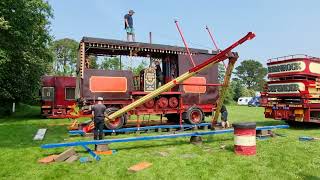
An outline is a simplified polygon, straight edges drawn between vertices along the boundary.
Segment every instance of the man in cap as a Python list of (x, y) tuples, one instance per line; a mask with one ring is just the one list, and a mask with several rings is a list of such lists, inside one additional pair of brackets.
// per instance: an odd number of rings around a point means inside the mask
[(127, 41), (130, 41), (130, 36), (132, 36), (132, 41), (135, 42), (135, 35), (133, 25), (133, 19), (132, 17), (135, 12), (132, 10), (130, 10), (129, 13), (124, 16), (125, 28), (125, 29), (127, 33)]
[(92, 113), (94, 121), (94, 140), (99, 140), (103, 139), (103, 135), (104, 123), (105, 115), (104, 115), (106, 108), (106, 107), (103, 103), (103, 99), (102, 97), (98, 97), (97, 100), (97, 104), (95, 104), (92, 108)]

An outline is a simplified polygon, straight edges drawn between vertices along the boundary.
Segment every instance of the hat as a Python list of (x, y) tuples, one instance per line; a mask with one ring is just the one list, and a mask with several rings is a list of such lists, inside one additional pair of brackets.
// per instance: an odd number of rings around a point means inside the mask
[(103, 101), (103, 98), (102, 97), (98, 97), (97, 100), (99, 101)]
[(135, 13), (135, 11), (131, 10), (129, 10), (129, 13)]

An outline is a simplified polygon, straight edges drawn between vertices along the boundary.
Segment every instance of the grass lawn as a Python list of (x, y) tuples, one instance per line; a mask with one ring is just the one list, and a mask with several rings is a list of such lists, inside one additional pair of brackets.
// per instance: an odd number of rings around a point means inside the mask
[[(82, 164), (77, 162), (71, 164), (63, 163), (53, 163), (48, 165), (38, 164), (37, 160), (50, 154), (63, 152), (64, 148), (54, 149), (41, 149), (40, 144), (80, 140), (86, 138), (76, 137), (69, 137), (66, 127), (58, 124), (70, 122), (66, 120), (39, 119), (39, 108), (27, 106), (21, 109), (13, 116), (0, 119), (0, 179), (7, 179), (317, 179), (320, 175), (320, 158), (319, 154), (320, 141), (308, 142), (302, 142), (298, 141), (298, 136), (320, 136), (317, 127), (305, 127), (274, 130), (278, 133), (285, 134), (287, 137), (278, 137), (270, 139), (257, 141), (257, 155), (249, 157), (236, 156), (233, 151), (233, 134), (205, 136), (203, 145), (197, 146), (188, 143), (189, 138), (183, 138), (125, 143), (110, 144), (110, 148), (118, 150), (116, 154), (103, 156), (101, 161)], [(283, 122), (276, 121), (263, 118), (263, 108), (231, 106), (228, 109), (231, 122), (256, 121), (259, 126), (283, 124)], [(128, 173), (127, 168), (142, 161), (147, 161), (153, 163), (151, 167), (137, 173)], [(40, 142), (31, 140), (39, 128), (49, 128), (44, 140)], [(90, 156), (81, 148), (76, 148), (82, 156)], [(158, 152), (167, 152), (167, 156), (161, 156)], [(137, 136), (135, 135), (120, 135), (116, 137)], [(220, 145), (226, 145), (226, 149), (220, 149)]]

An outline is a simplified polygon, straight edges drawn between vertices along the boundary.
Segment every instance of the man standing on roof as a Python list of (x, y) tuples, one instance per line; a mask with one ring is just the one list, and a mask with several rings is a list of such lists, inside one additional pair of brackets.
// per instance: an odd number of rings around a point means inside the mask
[(132, 41), (135, 42), (135, 35), (133, 25), (133, 19), (132, 17), (135, 12), (132, 10), (130, 10), (129, 13), (124, 16), (125, 28), (125, 29), (127, 33), (127, 41), (130, 41), (130, 36), (132, 36)]

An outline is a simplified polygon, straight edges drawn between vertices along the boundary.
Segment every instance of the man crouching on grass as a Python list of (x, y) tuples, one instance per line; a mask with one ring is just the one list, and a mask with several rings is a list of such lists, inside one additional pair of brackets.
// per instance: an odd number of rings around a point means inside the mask
[(106, 111), (106, 107), (103, 103), (103, 99), (102, 97), (98, 97), (97, 99), (98, 101), (99, 102), (92, 107), (92, 112), (94, 123), (94, 140), (102, 140), (103, 138), (104, 121), (105, 117), (104, 112)]
[(225, 105), (222, 105), (220, 112), (221, 114), (221, 124), (222, 128), (230, 128), (230, 125), (228, 121), (228, 114), (227, 109)]

